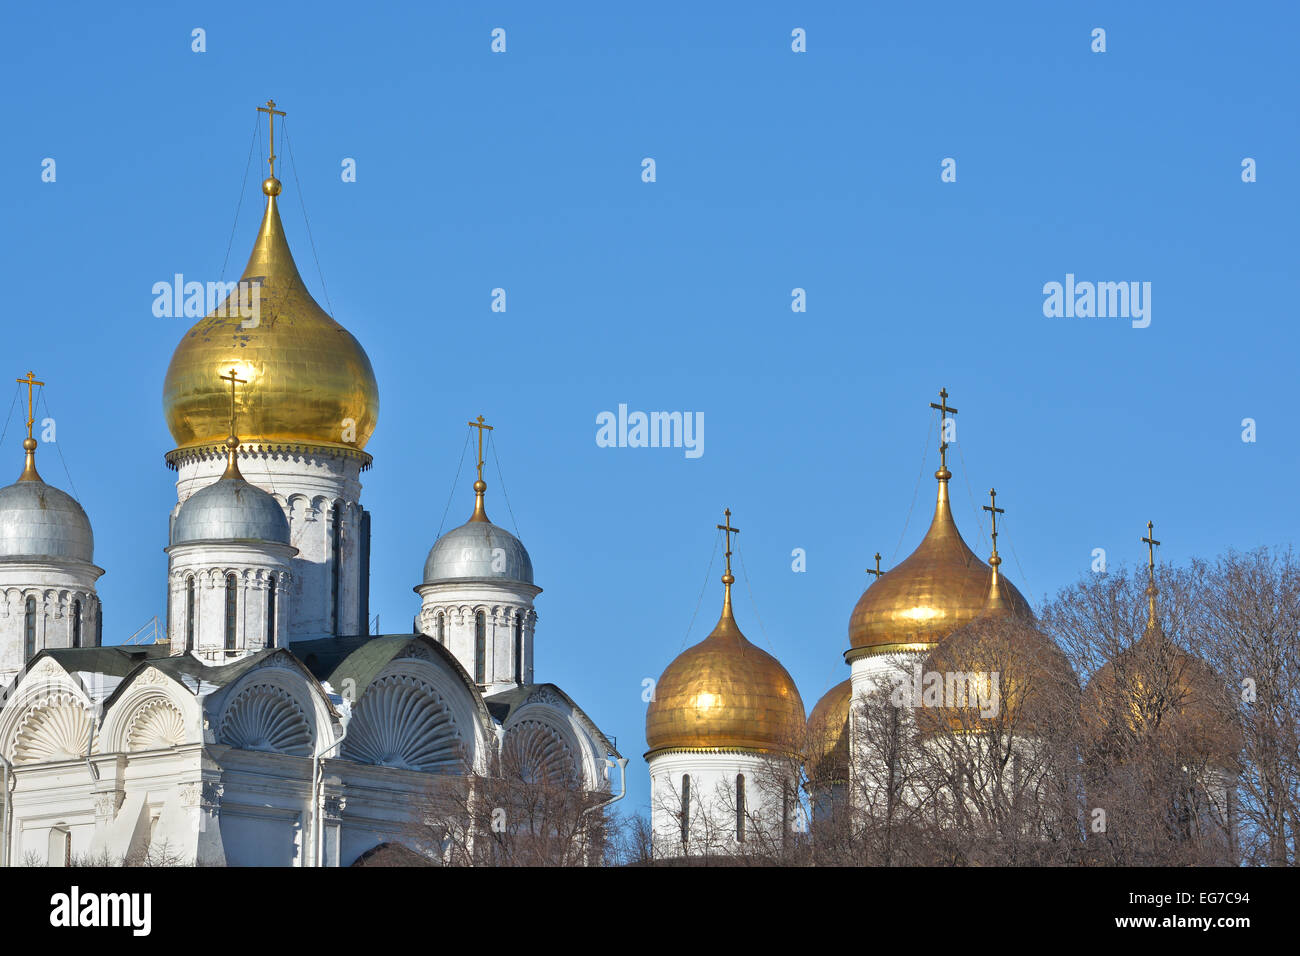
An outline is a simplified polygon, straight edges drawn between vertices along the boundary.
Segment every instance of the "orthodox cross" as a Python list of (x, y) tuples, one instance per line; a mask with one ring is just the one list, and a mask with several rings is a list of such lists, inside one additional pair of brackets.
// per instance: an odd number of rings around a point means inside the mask
[(28, 414), (26, 423), (28, 439), (32, 437), (32, 428), (34, 421), (33, 386), (42, 386), (46, 383), (35, 379), (33, 371), (29, 371), (25, 378), (20, 378), (16, 380), (19, 384), (26, 384), (28, 391)]
[(477, 478), (478, 482), (482, 480), (482, 470), (484, 462), (482, 453), (483, 449), (483, 436), (484, 430), (493, 430), (494, 426), (486, 425), (484, 416), (479, 415), (476, 420), (467, 423), (470, 427), (474, 427), (478, 429), (478, 447)]
[(941, 403), (930, 403), (930, 407), (941, 411), (942, 416), (941, 423), (941, 441), (940, 445), (941, 461), (941, 470), (946, 470), (946, 452), (948, 444), (944, 438), (945, 433), (944, 429), (948, 418), (959, 411), (955, 408), (947, 405), (947, 399), (949, 395), (945, 387), (940, 390)]
[(265, 107), (258, 107), (257, 111), (269, 114), (270, 134), (270, 151), (269, 160), (271, 177), (274, 178), (274, 164), (276, 157), (274, 150), (274, 117), (277, 115), (284, 117), (287, 113), (275, 109), (276, 103), (272, 100), (268, 100)]
[(996, 506), (996, 490), (991, 488), (989, 493), (991, 505), (983, 506), (983, 510), (991, 513), (992, 523), (992, 551), (995, 556), (997, 554), (996, 543), (996, 539), (998, 535), (997, 528), (997, 515), (1005, 513), (1005, 509), (1000, 508)]
[(724, 524), (715, 526), (720, 530), (724, 530), (726, 538), (726, 576), (732, 577), (730, 561), (732, 552), (730, 538), (733, 533), (739, 533), (740, 529), (732, 527), (730, 524), (731, 513), (729, 509), (724, 510), (725, 519)]
[(878, 551), (874, 554), (875, 562), (875, 569), (867, 569), (866, 573), (874, 575), (878, 578), (885, 573), (880, 569), (881, 555)]
[(1140, 540), (1148, 544), (1149, 556), (1148, 563), (1149, 577), (1152, 584), (1154, 584), (1154, 547), (1161, 544), (1160, 540), (1155, 540), (1153, 534), (1153, 522), (1148, 520), (1148, 535)]
[(230, 413), (229, 417), (230, 429), (230, 435), (235, 437), (236, 384), (246, 384), (247, 380), (239, 379), (236, 374), (236, 370), (232, 367), (228, 375), (218, 376), (224, 381), (230, 381)]

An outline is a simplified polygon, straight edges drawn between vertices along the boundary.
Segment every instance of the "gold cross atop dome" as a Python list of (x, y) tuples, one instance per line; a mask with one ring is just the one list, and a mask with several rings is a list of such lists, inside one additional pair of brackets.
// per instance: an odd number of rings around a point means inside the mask
[(730, 522), (731, 514), (730, 509), (725, 509), (724, 512), (725, 519), (724, 523), (716, 526), (718, 530), (723, 530), (726, 538), (726, 549), (725, 553), (726, 569), (723, 582), (729, 586), (734, 580), (731, 569), (731, 536), (733, 533), (738, 534), (740, 529), (731, 526)]
[(991, 513), (992, 525), (991, 537), (992, 539), (992, 557), (999, 560), (996, 545), (996, 540), (998, 535), (997, 528), (997, 516), (1000, 514), (1005, 514), (1005, 510), (996, 506), (996, 490), (991, 488), (989, 492), (990, 500), (990, 505), (983, 506), (983, 510)]
[(1154, 629), (1157, 623), (1156, 606), (1157, 589), (1155, 583), (1154, 570), (1155, 566), (1154, 555), (1154, 548), (1162, 543), (1154, 538), (1153, 521), (1147, 521), (1148, 534), (1140, 540), (1148, 545), (1148, 570), (1149, 582), (1147, 592), (1149, 609), (1148, 620), (1148, 629)]
[(740, 529), (731, 526), (731, 512), (729, 508), (724, 510), (724, 523), (716, 526), (718, 530), (723, 530), (726, 538), (726, 549), (725, 553), (726, 569), (721, 581), (724, 585), (724, 602), (722, 616), (722, 620), (732, 620), (731, 587), (735, 579), (731, 569), (731, 534), (738, 534)]
[(274, 150), (274, 118), (278, 115), (282, 117), (286, 116), (286, 112), (275, 109), (276, 105), (274, 99), (269, 99), (265, 107), (258, 107), (257, 111), (269, 114), (269, 120), (270, 145), (269, 154), (270, 177), (274, 180), (275, 176), (274, 164), (276, 157)]
[(880, 569), (881, 556), (880, 552), (876, 552), (874, 556), (875, 562), (875, 569), (866, 569), (866, 573), (874, 575), (878, 578), (885, 573), (885, 572)]
[(478, 451), (476, 468), (477, 476), (474, 486), (476, 497), (475, 510), (470, 520), (475, 521), (488, 522), (484, 506), (484, 494), (487, 484), (483, 481), (482, 474), (484, 462), (483, 457), (483, 443), (484, 431), (494, 430), (494, 426), (485, 424), (485, 418), (480, 414), (475, 420), (467, 423), (470, 427), (478, 429)]
[(22, 481), (41, 481), (40, 477), (36, 470), (34, 458), (37, 443), (33, 436), (34, 412), (34, 395), (33, 390), (35, 386), (44, 386), (44, 382), (35, 379), (34, 372), (29, 370), (26, 377), (17, 379), (17, 383), (27, 385), (28, 395), (28, 412), (26, 422), (26, 428), (27, 434), (23, 444), (25, 452), (25, 460), (24, 469), (18, 480)]
[(1151, 583), (1154, 583), (1154, 569), (1155, 565), (1154, 556), (1154, 547), (1161, 545), (1160, 541), (1154, 539), (1153, 532), (1153, 521), (1148, 521), (1147, 525), (1149, 534), (1141, 539), (1144, 543), (1148, 544), (1148, 570)]
[(941, 471), (946, 472), (946, 451), (949, 445), (944, 438), (944, 427), (948, 418), (958, 413), (956, 408), (947, 405), (948, 392), (945, 387), (940, 390), (941, 403), (930, 403), (930, 407), (941, 411), (940, 436)]
[(221, 478), (229, 478), (242, 479), (242, 475), (238, 469), (237, 456), (239, 442), (236, 432), (236, 384), (247, 384), (247, 380), (239, 378), (236, 373), (236, 369), (232, 367), (227, 375), (218, 376), (223, 380), (230, 382), (229, 425), (229, 434), (226, 441), (227, 451), (227, 467)]

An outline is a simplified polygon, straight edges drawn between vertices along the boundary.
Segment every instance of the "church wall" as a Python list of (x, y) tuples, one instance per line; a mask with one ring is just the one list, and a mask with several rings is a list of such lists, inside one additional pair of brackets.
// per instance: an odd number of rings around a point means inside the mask
[[(269, 453), (241, 448), (238, 463), (246, 480), (273, 495), (282, 504), (290, 525), (291, 543), (300, 553), (291, 560), (293, 575), (292, 601), (295, 611), (288, 623), (287, 641), (368, 633), (368, 622), (362, 618), (368, 581), (364, 561), (368, 549), (361, 543), (366, 527), (359, 502), (361, 460), (355, 456), (326, 452)], [(191, 455), (178, 464), (177, 507), (196, 491), (218, 479), (225, 468), (224, 455), (209, 454), (201, 457)], [(337, 501), (342, 508), (339, 617), (335, 621), (334, 580), (334, 526), (333, 507)]]
[(416, 622), (421, 632), (436, 639), (438, 614), (444, 614), (446, 645), (471, 677), (475, 677), (476, 613), (481, 610), (486, 613), (485, 693), (489, 695), (516, 685), (514, 624), (517, 618), (522, 618), (523, 630), (522, 639), (524, 654), (523, 683), (531, 683), (534, 636), (537, 617), (531, 601), (539, 589), (528, 585), (513, 586), (507, 582), (457, 582), (437, 585), (423, 585), (418, 588), (423, 603)]
[[(293, 577), (289, 567), (288, 549), (278, 545), (194, 544), (170, 548), (169, 599), (171, 618), (168, 632), (172, 637), (172, 653), (185, 653), (188, 623), (187, 586), (191, 576), (195, 581), (195, 650), (206, 660), (216, 664), (265, 647), (270, 577), (276, 578), (276, 616), (282, 623), (292, 618), (291, 596)], [(233, 572), (238, 577), (236, 654), (227, 654), (225, 650), (227, 595), (227, 576)], [(281, 629), (276, 646), (284, 646), (285, 636)]]
[[(658, 857), (744, 853), (745, 843), (736, 839), (736, 776), (744, 774), (745, 827), (749, 841), (754, 841), (754, 827), (761, 828), (766, 846), (779, 839), (783, 827), (792, 828), (800, 825), (798, 799), (783, 800), (778, 765), (760, 754), (740, 752), (707, 752), (670, 751), (650, 758), (651, 794), (651, 820), (655, 852)], [(682, 776), (690, 776), (690, 813), (685, 848), (682, 841)]]
[(26, 599), (30, 596), (36, 599), (36, 654), (47, 648), (64, 648), (72, 646), (74, 601), (81, 601), (82, 646), (91, 647), (100, 644), (98, 600), (94, 585), (99, 573), (88, 565), (81, 568), (66, 568), (43, 563), (5, 563), (0, 569), (0, 684), (7, 683), (25, 666), (26, 630)]

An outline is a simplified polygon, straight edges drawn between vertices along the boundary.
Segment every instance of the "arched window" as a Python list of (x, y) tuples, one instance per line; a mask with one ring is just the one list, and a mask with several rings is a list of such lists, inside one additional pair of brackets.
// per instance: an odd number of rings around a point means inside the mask
[(522, 615), (518, 615), (514, 627), (515, 680), (517, 684), (523, 684), (524, 664), (524, 653), (522, 619)]
[(475, 682), (483, 685), (486, 681), (486, 613), (481, 610), (476, 613), (475, 624)]
[(681, 804), (680, 817), (681, 841), (684, 847), (688, 840), (690, 821), (690, 804), (691, 788), (689, 775), (683, 775), (681, 786)]
[(229, 651), (236, 649), (238, 597), (238, 577), (232, 573), (226, 576), (225, 650)]
[(185, 609), (186, 618), (185, 623), (185, 651), (188, 652), (194, 649), (195, 635), (196, 603), (196, 589), (194, 576), (190, 575), (187, 579)]
[(82, 605), (80, 600), (74, 600), (72, 608), (72, 619), (71, 626), (72, 630), (71, 641), (71, 646), (79, 649), (82, 645)]
[(36, 652), (36, 602), (34, 596), (29, 596), (25, 603), (25, 622), (24, 626), (25, 642), (25, 662), (35, 656)]
[(266, 648), (274, 648), (276, 644), (276, 595), (277, 579), (276, 575), (270, 575), (268, 579), (266, 632), (265, 643)]
[(735, 783), (736, 787), (735, 803), (736, 809), (736, 838), (738, 842), (743, 842), (745, 838), (745, 779), (743, 774), (737, 774)]
[(442, 645), (446, 646), (446, 638), (445, 623), (446, 617), (444, 613), (440, 612), (436, 615), (435, 624), (435, 638)]

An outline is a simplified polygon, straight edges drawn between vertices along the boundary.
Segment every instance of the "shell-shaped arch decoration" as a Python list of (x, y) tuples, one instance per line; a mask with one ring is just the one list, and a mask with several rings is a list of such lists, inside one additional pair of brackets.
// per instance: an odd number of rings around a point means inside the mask
[(12, 762), (16, 765), (52, 762), (80, 759), (85, 756), (90, 744), (92, 751), (97, 745), (90, 737), (94, 721), (92, 715), (81, 701), (69, 693), (58, 693), (44, 698), (33, 706), (23, 717), (15, 733)]
[(553, 787), (572, 787), (579, 779), (576, 761), (564, 736), (554, 728), (542, 721), (525, 719), (512, 724), (506, 731), (502, 746), (502, 769), (504, 774), (529, 784), (543, 784)]
[(288, 692), (272, 684), (258, 683), (246, 687), (227, 705), (218, 738), (221, 742), (239, 749), (282, 753), (297, 756), (310, 756), (313, 751), (311, 726), (306, 714)]
[(171, 701), (156, 696), (139, 706), (131, 717), (126, 736), (126, 749), (131, 752), (165, 749), (183, 744), (186, 739), (184, 718), (179, 709)]
[(407, 675), (396, 674), (380, 678), (368, 687), (357, 705), (343, 748), (344, 757), (361, 763), (430, 773), (462, 771), (465, 761), (465, 747), (448, 704), (431, 685)]

